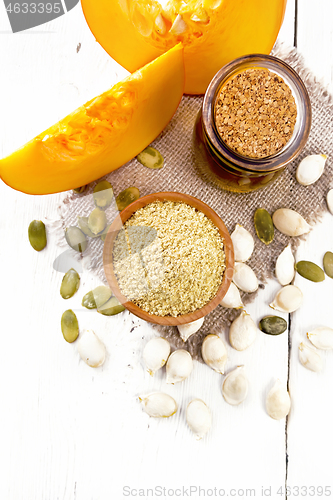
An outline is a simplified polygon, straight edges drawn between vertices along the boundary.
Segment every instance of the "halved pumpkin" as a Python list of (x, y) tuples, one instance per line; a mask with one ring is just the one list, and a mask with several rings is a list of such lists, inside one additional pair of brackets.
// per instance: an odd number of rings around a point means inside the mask
[(92, 181), (118, 168), (142, 151), (146, 147), (158, 136), (168, 123), (177, 109), (183, 93), (184, 85), (184, 72), (183, 49), (180, 44), (115, 85), (108, 91), (88, 102), (29, 142), (14, 153), (0, 161), (0, 176), (5, 183), (17, 190), (30, 194), (48, 194), (76, 188)]
[(118, 63), (131, 72), (155, 58), (179, 42), (183, 42), (184, 50), (186, 76), (185, 93), (194, 94), (204, 93), (210, 81), (219, 69), (232, 60), (245, 54), (256, 53), (269, 54), (277, 37), (285, 12), (286, 0), (127, 0), (81, 0), (84, 15), (91, 30), (99, 43)]

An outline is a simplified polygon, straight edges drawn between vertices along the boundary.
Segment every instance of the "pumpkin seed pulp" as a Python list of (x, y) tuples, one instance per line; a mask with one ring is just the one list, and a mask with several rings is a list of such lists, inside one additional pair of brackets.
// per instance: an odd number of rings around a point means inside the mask
[(117, 207), (119, 212), (120, 212), (133, 202), (137, 200), (140, 196), (140, 194), (139, 190), (135, 187), (130, 187), (120, 192), (116, 199), (116, 201)]
[(98, 312), (104, 315), (109, 316), (116, 315), (125, 310), (125, 308), (118, 300), (115, 296), (112, 296), (106, 303), (97, 309)]
[(82, 300), (82, 306), (83, 306), (89, 309), (93, 309), (102, 307), (112, 296), (112, 292), (110, 288), (104, 285), (100, 285), (91, 291), (86, 294), (85, 295)]
[(164, 161), (163, 157), (159, 151), (154, 148), (150, 146), (145, 149), (137, 156), (137, 160), (143, 165), (148, 168), (153, 169), (159, 169), (163, 167), (164, 165)]
[(258, 237), (264, 244), (268, 245), (273, 241), (274, 235), (274, 227), (271, 216), (266, 209), (260, 208), (256, 210), (254, 217), (254, 223), (256, 232)]
[(287, 324), (286, 320), (280, 317), (276, 316), (267, 316), (263, 318), (260, 320), (259, 325), (260, 330), (267, 334), (272, 335), (279, 335), (283, 333), (287, 328)]
[(110, 206), (113, 198), (113, 190), (112, 185), (107, 181), (106, 180), (99, 182), (94, 188), (93, 192), (93, 196), (94, 202), (96, 207), (104, 210)]
[(69, 226), (65, 231), (65, 237), (67, 242), (70, 247), (76, 251), (81, 252), (81, 253), (85, 251), (87, 247), (87, 242), (85, 234), (78, 227), (74, 226)]
[(72, 310), (66, 310), (63, 314), (61, 320), (61, 328), (63, 336), (66, 341), (70, 343), (74, 342), (77, 338), (79, 333), (79, 328), (77, 318), (75, 314)]
[(295, 266), (297, 272), (304, 278), (314, 282), (320, 282), (324, 280), (325, 278), (325, 274), (323, 270), (317, 265), (312, 262), (308, 261), (299, 261)]
[(44, 249), (47, 243), (46, 231), (45, 226), (43, 222), (39, 220), (33, 220), (30, 224), (28, 230), (28, 235), (29, 241), (33, 249), (37, 251), (40, 251)]
[(324, 270), (327, 276), (328, 276), (331, 278), (333, 278), (333, 253), (329, 251), (325, 253), (323, 260), (323, 264)]
[(80, 285), (80, 277), (76, 270), (72, 268), (71, 268), (63, 277), (60, 289), (60, 295), (65, 299), (71, 298), (76, 292), (78, 289)]
[(90, 214), (88, 218), (88, 227), (92, 233), (96, 236), (97, 236), (105, 229), (107, 222), (105, 212), (99, 208), (95, 208)]
[(93, 238), (95, 238), (99, 236), (99, 234), (94, 234), (90, 229), (88, 225), (88, 217), (78, 217), (78, 224), (82, 232), (87, 236)]

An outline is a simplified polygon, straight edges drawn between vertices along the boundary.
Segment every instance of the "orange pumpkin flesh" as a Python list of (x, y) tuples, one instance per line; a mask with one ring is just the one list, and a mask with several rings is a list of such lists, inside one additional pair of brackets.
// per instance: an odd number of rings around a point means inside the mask
[(267, 54), (271, 51), (282, 23), (287, 0), (169, 0), (164, 7), (156, 0), (81, 0), (83, 11), (88, 24), (97, 40), (116, 61), (131, 72), (155, 58), (179, 42), (183, 42), (186, 74), (185, 94), (204, 94), (210, 81), (219, 69), (232, 60), (243, 55), (251, 53), (262, 53)]
[(139, 153), (157, 137), (169, 122), (176, 110), (182, 97), (184, 86), (184, 72), (183, 47), (179, 44), (160, 57), (115, 85), (110, 90), (91, 100), (29, 142), (14, 153), (0, 161), (0, 175), (3, 181), (15, 189), (30, 194), (48, 194), (72, 189), (89, 183), (118, 168)]

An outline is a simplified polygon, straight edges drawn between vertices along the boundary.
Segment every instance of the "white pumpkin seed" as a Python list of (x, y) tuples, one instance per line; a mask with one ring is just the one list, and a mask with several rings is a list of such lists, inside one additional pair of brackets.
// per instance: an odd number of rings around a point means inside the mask
[(255, 324), (250, 315), (245, 312), (247, 311), (243, 311), (232, 323), (230, 327), (229, 334), (229, 340), (232, 347), (238, 351), (242, 351), (248, 348), (254, 341), (256, 337), (257, 333), (257, 328)]
[(332, 189), (328, 191), (326, 199), (327, 201), (327, 205), (329, 210), (333, 215), (333, 189)]
[(258, 280), (253, 270), (246, 264), (240, 262), (236, 262), (234, 266), (234, 272), (233, 281), (238, 288), (243, 291), (249, 293), (255, 292), (258, 288)]
[(227, 292), (226, 294), (221, 301), (220, 304), (221, 305), (226, 308), (242, 308), (244, 305), (241, 298), (239, 290), (233, 282), (231, 282)]
[(187, 27), (187, 25), (180, 14), (178, 14), (171, 27), (169, 31), (171, 35), (177, 35), (177, 36), (182, 34), (186, 31)]
[(275, 269), (275, 273), (279, 283), (283, 286), (290, 284), (294, 278), (295, 274), (295, 260), (289, 244), (281, 253), (277, 259)]
[(283, 383), (278, 379), (274, 385), (268, 393), (266, 399), (266, 409), (269, 416), (275, 420), (279, 420), (285, 418), (289, 414), (291, 405), (290, 396)]
[(317, 372), (321, 371), (323, 367), (322, 359), (318, 353), (313, 349), (308, 346), (302, 342), (301, 342), (299, 346), (299, 359), (302, 365), (306, 368), (312, 371)]
[(170, 395), (160, 392), (156, 392), (143, 396), (139, 396), (139, 399), (142, 404), (144, 410), (149, 416), (157, 418), (167, 418), (175, 414), (178, 408), (176, 401)]
[(202, 6), (206, 9), (214, 10), (218, 8), (221, 4), (223, 0), (203, 0), (202, 2)]
[(106, 350), (105, 346), (92, 330), (87, 330), (79, 340), (78, 346), (78, 350), (79, 354), (83, 361), (91, 367), (99, 367), (104, 363), (106, 354)]
[(246, 398), (248, 393), (248, 387), (249, 385), (248, 380), (245, 374), (243, 366), (238, 366), (237, 368), (230, 372), (225, 378), (223, 382), (222, 389), (222, 393), (225, 400), (228, 404), (233, 405), (238, 405), (243, 402)]
[(166, 24), (161, 14), (158, 14), (155, 20), (155, 29), (160, 35), (164, 35), (166, 32)]
[(204, 322), (204, 317), (203, 317), (190, 323), (177, 326), (179, 333), (183, 341), (186, 342), (190, 336), (197, 332), (200, 329)]
[(145, 346), (143, 353), (143, 358), (147, 371), (152, 377), (156, 372), (158, 370), (165, 365), (170, 353), (170, 345), (168, 341), (162, 337), (158, 337), (150, 340)]
[(301, 185), (306, 186), (310, 185), (314, 183), (319, 179), (323, 172), (327, 158), (326, 154), (316, 154), (305, 157), (300, 163), (296, 171), (296, 179)]
[(209, 430), (211, 426), (211, 413), (207, 405), (200, 399), (194, 399), (188, 404), (186, 412), (186, 417), (187, 423), (191, 430), (194, 434), (196, 439), (198, 440), (202, 439)]
[(289, 313), (296, 311), (301, 305), (303, 300), (303, 295), (301, 291), (297, 286), (293, 285), (287, 285), (278, 291), (273, 301), (270, 305), (270, 307), (278, 311)]
[(293, 210), (284, 208), (275, 211), (272, 218), (275, 226), (279, 231), (288, 236), (294, 237), (299, 236), (305, 234), (309, 232), (311, 228), (302, 216), (297, 212)]
[(190, 18), (190, 20), (197, 23), (201, 23), (208, 24), (210, 20), (210, 19), (207, 13), (204, 9), (200, 8), (195, 11), (196, 13), (191, 15)]
[(210, 367), (218, 373), (224, 374), (224, 368), (227, 361), (227, 352), (226, 347), (222, 339), (218, 335), (212, 334), (208, 334), (205, 338), (202, 345), (201, 351), (204, 362)]
[(238, 224), (237, 223), (235, 229), (231, 236), (232, 241), (234, 249), (234, 258), (236, 262), (244, 262), (248, 260), (251, 256), (253, 252), (254, 248), (254, 240), (251, 234), (245, 228)]
[(168, 359), (166, 366), (166, 371), (167, 377), (166, 382), (173, 384), (180, 382), (184, 380), (189, 376), (193, 369), (193, 363), (192, 358), (189, 352), (182, 349), (178, 349), (171, 354)]
[(307, 336), (313, 345), (319, 349), (328, 350), (333, 348), (333, 329), (328, 327), (322, 326), (324, 327), (318, 327), (311, 331), (307, 332)]

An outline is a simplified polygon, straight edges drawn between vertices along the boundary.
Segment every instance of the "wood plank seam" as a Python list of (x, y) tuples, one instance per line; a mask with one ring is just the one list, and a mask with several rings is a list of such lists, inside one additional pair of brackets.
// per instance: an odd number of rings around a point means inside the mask
[[(288, 484), (288, 428), (289, 418), (288, 414), (286, 418), (285, 429), (285, 458), (286, 462), (285, 469), (286, 467), (285, 484), (285, 500), (288, 500), (287, 490)], [(288, 318), (288, 356), (287, 379), (287, 389), (289, 393), (290, 370), (291, 358), (291, 327), (292, 317), (290, 312)], [(296, 49), (297, 47), (298, 22), (298, 0), (295, 0), (294, 15), (294, 42), (293, 44)]]
[(298, 32), (297, 28), (298, 18), (298, 0), (295, 0), (295, 9), (294, 26), (294, 42), (293, 44), (296, 49), (297, 47), (297, 36)]

